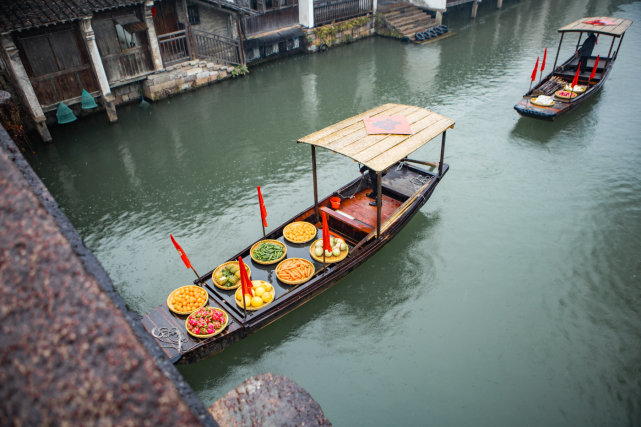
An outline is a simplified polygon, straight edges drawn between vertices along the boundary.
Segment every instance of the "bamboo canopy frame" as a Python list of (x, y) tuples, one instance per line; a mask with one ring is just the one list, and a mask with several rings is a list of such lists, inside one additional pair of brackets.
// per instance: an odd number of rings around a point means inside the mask
[[(581, 39), (583, 33), (589, 33), (602, 34), (613, 37), (606, 60), (606, 64), (615, 59), (622, 42), (624, 34), (631, 25), (632, 21), (628, 19), (612, 17), (604, 17), (587, 17), (581, 18), (569, 24), (558, 29), (558, 31), (561, 35), (553, 67), (552, 69), (555, 70), (565, 33), (575, 32), (579, 32), (579, 38), (577, 42), (576, 49), (578, 49)], [(596, 21), (607, 22), (613, 22), (613, 25), (601, 25), (587, 23)], [(616, 38), (619, 38), (619, 43), (613, 57), (611, 56)]]
[[(381, 232), (382, 180), (382, 173), (437, 136), (442, 135), (441, 151), (439, 165), (439, 178), (442, 174), (442, 169), (444, 153), (445, 135), (447, 130), (454, 127), (455, 122), (449, 118), (423, 108), (407, 105), (390, 103), (379, 106), (315, 132), (299, 139), (297, 143), (306, 143), (311, 145), (315, 211), (318, 219), (319, 215), (315, 147), (322, 147), (355, 160), (376, 172), (378, 176), (377, 201), (377, 238)], [(387, 134), (368, 134), (363, 119), (371, 117), (393, 116), (399, 115), (405, 117), (412, 131), (411, 135)]]

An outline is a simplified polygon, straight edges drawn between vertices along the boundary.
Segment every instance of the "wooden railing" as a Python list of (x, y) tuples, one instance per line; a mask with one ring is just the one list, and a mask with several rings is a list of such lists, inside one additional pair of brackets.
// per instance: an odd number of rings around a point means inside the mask
[(293, 6), (267, 12), (263, 14), (255, 16), (251, 16), (243, 18), (243, 23), (245, 34), (248, 37), (260, 33), (274, 30), (298, 24), (299, 20), (299, 9), (298, 5), (293, 5)]
[(223, 64), (239, 65), (241, 62), (240, 43), (236, 40), (219, 35), (198, 30), (192, 30), (194, 37), (196, 56), (199, 58), (225, 63)]
[(158, 40), (163, 63), (166, 66), (185, 61), (190, 59), (187, 36), (185, 30), (180, 30), (175, 32), (163, 34), (158, 36)]
[(90, 64), (84, 64), (80, 66), (36, 77), (31, 77), (30, 80), (36, 94), (41, 105), (49, 105), (58, 103), (58, 102), (80, 96), (84, 88), (89, 92), (93, 92), (99, 89), (91, 68)]
[(153, 71), (153, 67), (150, 53), (147, 46), (140, 46), (128, 49), (124, 53), (107, 55), (102, 57), (103, 65), (109, 82), (111, 83), (146, 74), (147, 72)]
[(344, 20), (363, 15), (372, 12), (373, 4), (372, 0), (338, 0), (334, 1), (314, 1), (314, 22), (315, 26), (327, 24), (336, 21)]

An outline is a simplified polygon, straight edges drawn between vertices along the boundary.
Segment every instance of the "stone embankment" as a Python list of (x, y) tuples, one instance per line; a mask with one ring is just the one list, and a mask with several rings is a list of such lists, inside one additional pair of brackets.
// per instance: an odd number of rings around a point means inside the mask
[(149, 75), (146, 80), (142, 82), (142, 88), (144, 96), (148, 99), (154, 101), (183, 92), (205, 86), (230, 77), (233, 67), (229, 66), (219, 65), (212, 62), (194, 60), (165, 68), (164, 72)]

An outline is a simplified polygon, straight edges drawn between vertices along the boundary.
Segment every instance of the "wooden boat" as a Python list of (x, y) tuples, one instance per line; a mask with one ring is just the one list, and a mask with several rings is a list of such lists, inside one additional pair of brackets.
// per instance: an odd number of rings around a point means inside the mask
[[(611, 17), (589, 17), (580, 19), (559, 29), (561, 36), (552, 72), (546, 76), (532, 89), (528, 91), (514, 107), (518, 113), (525, 116), (549, 120), (553, 120), (581, 104), (598, 92), (605, 82), (617, 57), (625, 32), (633, 22), (631, 20)], [(599, 57), (594, 76), (590, 78), (597, 59), (585, 42), (581, 45), (583, 35), (587, 33), (586, 40), (589, 44), (590, 33), (599, 36), (607, 36), (611, 37), (608, 54), (604, 57)], [(557, 67), (557, 62), (562, 43), (566, 33), (579, 33), (574, 55)], [(578, 77), (578, 91), (571, 90), (574, 77), (580, 61), (581, 67)], [(620, 41), (613, 51), (617, 37)], [(585, 47), (587, 51), (585, 55), (580, 51)], [(565, 92), (565, 88), (569, 89), (569, 94)], [(598, 41), (604, 43), (607, 39)]]
[[(229, 314), (229, 323), (222, 332), (211, 338), (196, 338), (188, 334), (185, 327), (186, 316), (174, 314), (165, 303), (144, 316), (142, 322), (173, 363), (191, 363), (215, 354), (235, 342), (269, 324), (322, 292), (369, 258), (401, 230), (404, 226), (427, 201), (449, 168), (443, 161), (446, 131), (455, 125), (451, 119), (422, 108), (396, 104), (385, 104), (308, 135), (297, 141), (311, 146), (314, 204), (231, 257), (228, 261), (237, 260), (239, 256), (251, 268), (251, 280), (262, 280), (271, 284), (275, 291), (275, 300), (256, 310), (245, 310), (236, 303), (233, 290), (223, 290), (213, 284), (212, 277), (213, 269), (194, 282), (208, 291), (210, 306), (220, 308)], [(316, 147), (322, 147), (351, 158), (375, 171), (379, 178), (375, 206), (370, 205), (371, 199), (365, 196), (370, 186), (364, 176), (355, 179), (324, 198), (319, 199), (317, 189), (316, 164)], [(347, 256), (339, 262), (325, 263), (313, 258), (310, 249), (311, 242), (300, 244), (292, 243), (283, 236), (283, 229), (292, 222), (303, 221), (313, 224), (317, 229), (321, 227), (321, 216), (323, 212), (327, 215), (330, 232), (344, 240), (348, 247)], [(302, 258), (313, 262), (316, 271), (308, 281), (295, 285), (284, 284), (275, 275), (275, 265), (266, 265), (252, 261), (250, 250), (255, 243), (265, 239), (277, 240), (286, 245), (286, 258)], [(411, 135), (387, 134), (368, 134), (363, 120), (371, 117), (385, 119), (395, 116), (404, 116), (411, 129)], [(410, 159), (406, 157), (440, 134), (441, 138), (440, 160), (435, 163)], [(331, 197), (341, 197), (340, 207), (334, 210), (329, 202)], [(316, 238), (322, 237), (319, 231)]]

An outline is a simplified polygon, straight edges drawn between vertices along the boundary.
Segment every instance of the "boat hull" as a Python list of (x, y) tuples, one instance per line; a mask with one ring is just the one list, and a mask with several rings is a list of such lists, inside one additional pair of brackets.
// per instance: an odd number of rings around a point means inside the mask
[[(269, 305), (255, 312), (245, 312), (235, 304), (232, 291), (223, 291), (213, 285), (211, 277), (213, 270), (201, 277), (200, 281), (209, 294), (209, 304), (223, 309), (229, 314), (230, 322), (224, 332), (212, 338), (204, 339), (193, 338), (187, 335), (184, 326), (186, 316), (181, 316), (171, 313), (165, 303), (143, 317), (142, 322), (146, 329), (155, 336), (162, 331), (174, 331), (174, 343), (156, 339), (173, 363), (181, 364), (198, 362), (219, 352), (250, 334), (259, 330), (312, 299), (329, 288), (372, 256), (396, 235), (429, 199), (442, 178), (449, 169), (448, 165), (444, 164), (441, 176), (406, 164), (408, 171), (429, 179), (410, 195), (408, 188), (389, 188), (390, 194), (405, 191), (406, 199), (385, 222), (378, 237), (375, 230), (357, 240), (347, 236), (346, 240), (350, 249), (348, 257), (341, 262), (325, 266), (316, 264), (317, 271), (310, 281), (298, 286), (283, 285), (274, 277), (273, 266), (262, 266), (251, 261), (249, 250), (254, 243), (229, 259), (233, 260), (242, 257), (251, 267), (252, 280), (268, 280), (276, 288), (276, 299)], [(292, 244), (283, 239), (282, 229), (291, 222), (301, 220), (318, 223), (313, 205), (290, 219), (268, 234), (265, 238), (279, 240), (286, 244), (288, 257), (309, 257), (309, 243), (300, 245)], [(354, 184), (355, 180), (319, 202), (323, 209), (329, 204), (329, 198)], [(333, 233), (337, 229), (339, 224), (329, 222)], [(397, 181), (399, 186), (404, 186), (402, 179)]]
[[(576, 58), (572, 57), (561, 66), (541, 80), (532, 90), (528, 91), (518, 103), (513, 108), (522, 116), (551, 121), (556, 119), (576, 108), (590, 99), (602, 88), (609, 74), (614, 63), (613, 59), (605, 61), (607, 58), (603, 60), (606, 64), (597, 74), (599, 79), (589, 80), (590, 71), (582, 72), (578, 83), (588, 85), (588, 89), (583, 93), (571, 100), (564, 100), (554, 96), (555, 91), (564, 85), (557, 82), (564, 81), (569, 84), (572, 80), (572, 69), (576, 70)], [(554, 105), (548, 107), (544, 106), (536, 105), (532, 102), (535, 97), (542, 94), (554, 97)], [(586, 69), (591, 70), (590, 66)]]

